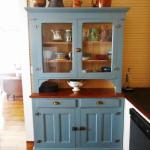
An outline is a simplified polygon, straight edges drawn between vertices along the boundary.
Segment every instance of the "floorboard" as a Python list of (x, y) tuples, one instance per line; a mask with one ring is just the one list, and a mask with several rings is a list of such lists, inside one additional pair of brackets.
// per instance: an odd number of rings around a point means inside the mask
[[(23, 100), (21, 99), (11, 100), (7, 100), (6, 96), (3, 94), (1, 94), (0, 97), (0, 150), (32, 150), (31, 144), (30, 146), (26, 145), (25, 130), (24, 121), (23, 104)], [(26, 148), (30, 147), (29, 148), (29, 149)]]

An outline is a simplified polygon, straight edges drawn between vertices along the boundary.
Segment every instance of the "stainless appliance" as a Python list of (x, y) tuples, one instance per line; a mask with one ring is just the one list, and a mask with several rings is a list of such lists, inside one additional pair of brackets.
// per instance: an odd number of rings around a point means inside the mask
[(150, 150), (150, 123), (146, 120), (133, 108), (131, 108), (130, 111), (130, 116), (131, 120), (130, 118), (131, 123), (130, 128), (130, 146), (129, 150)]

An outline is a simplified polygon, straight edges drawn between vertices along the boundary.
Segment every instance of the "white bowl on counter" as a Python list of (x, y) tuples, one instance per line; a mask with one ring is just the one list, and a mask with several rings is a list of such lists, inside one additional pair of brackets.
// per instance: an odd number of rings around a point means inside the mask
[(67, 81), (68, 85), (73, 88), (72, 90), (73, 92), (77, 92), (81, 90), (79, 89), (83, 86), (84, 82), (80, 80), (69, 80), (71, 81)]

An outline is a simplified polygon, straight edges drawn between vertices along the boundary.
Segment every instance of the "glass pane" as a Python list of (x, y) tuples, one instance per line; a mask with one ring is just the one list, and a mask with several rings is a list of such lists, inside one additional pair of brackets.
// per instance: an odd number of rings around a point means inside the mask
[(84, 23), (83, 26), (82, 34), (83, 38), (83, 45), (82, 64), (82, 71), (85, 72), (111, 72), (111, 68), (112, 52), (112, 24), (108, 23)]
[(68, 23), (47, 23), (43, 23), (42, 26), (42, 41), (43, 59), (43, 72), (48, 72), (52, 73), (59, 72), (70, 72), (72, 69), (72, 55), (71, 57), (72, 51), (72, 24)]

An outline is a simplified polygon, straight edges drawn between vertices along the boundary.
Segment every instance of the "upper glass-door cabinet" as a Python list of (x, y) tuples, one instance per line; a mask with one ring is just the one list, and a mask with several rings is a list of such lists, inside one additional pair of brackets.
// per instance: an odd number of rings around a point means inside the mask
[(44, 74), (45, 73), (67, 73), (72, 71), (72, 24), (70, 23), (42, 23), (42, 62), (43, 66), (42, 66)]
[(82, 72), (89, 73), (90, 73), (111, 72), (112, 68), (111, 69), (112, 63), (112, 23), (83, 23), (82, 26)]
[(33, 84), (33, 88), (39, 87), (39, 80), (56, 79), (102, 79), (111, 80), (115, 83), (118, 88), (118, 91), (120, 91), (121, 83), (122, 55), (123, 41), (123, 29), (125, 17), (125, 14), (128, 10), (128, 8), (74, 8), (27, 8), (28, 13), (29, 25), (30, 48), (31, 50), (31, 65)]

